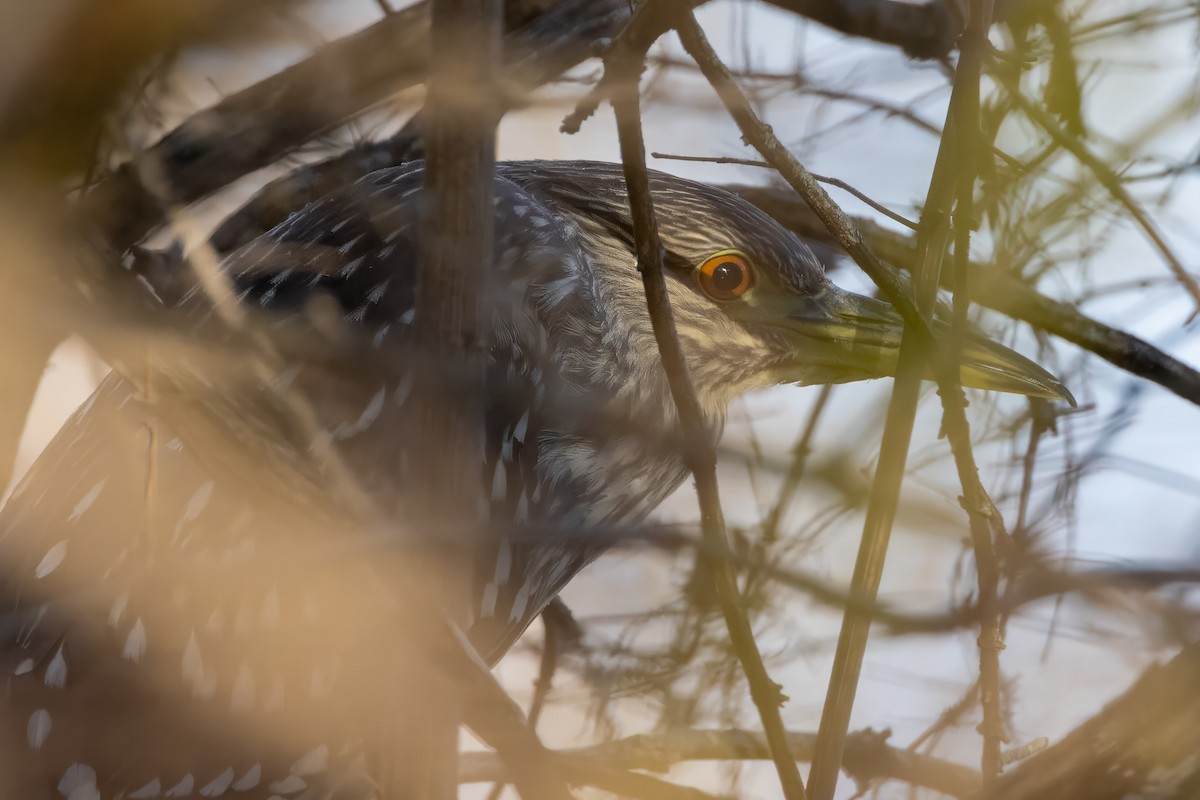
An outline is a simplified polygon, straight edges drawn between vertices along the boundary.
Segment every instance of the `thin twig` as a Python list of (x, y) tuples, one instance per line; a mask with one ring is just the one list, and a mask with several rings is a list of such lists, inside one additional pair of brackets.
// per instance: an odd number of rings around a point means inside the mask
[[(872, 111), (907, 121), (921, 131), (940, 138), (941, 130), (917, 115), (910, 109), (891, 102), (847, 91), (823, 87), (812, 84), (799, 72), (771, 72), (759, 70), (740, 69), (732, 73), (738, 80), (767, 81), (789, 84), (790, 88), (800, 93), (835, 101), (840, 101), (866, 107), (866, 111)], [(693, 63), (666, 55), (658, 55), (651, 60), (656, 65), (695, 71), (698, 67)]]
[[(717, 483), (716, 460), (712, 435), (697, 400), (677, 336), (663, 272), (662, 247), (658, 235), (646, 166), (638, 84), (645, 62), (646, 47), (634, 47), (620, 36), (605, 61), (605, 71), (621, 88), (611, 96), (615, 116), (634, 230), (636, 250), (651, 323), (680, 421), (684, 461), (694, 476), (701, 510), (702, 532), (705, 541), (729, 547)], [(742, 602), (733, 566), (722, 558), (709, 561), (713, 582), (735, 653), (741, 662), (754, 703), (757, 707), (786, 799), (804, 800), (807, 796), (797, 767), (790, 754), (780, 710), (784, 697), (768, 673)], [(656, 7), (665, 18), (665, 5)], [(689, 9), (682, 16), (691, 20)]]
[[(538, 723), (552, 684), (554, 675), (557, 669), (559, 646), (559, 630), (554, 615), (543, 613), (541, 617), (543, 628), (543, 650), (530, 707), (526, 718), (528, 729), (536, 734)], [(505, 781), (497, 781), (489, 792), (487, 800), (497, 800), (509, 784)]]
[(767, 543), (778, 537), (778, 528), (782, 517), (801, 482), (811, 449), (817, 426), (833, 390), (833, 385), (826, 385), (821, 387), (819, 394), (804, 429), (793, 450), (791, 464), (782, 482), (777, 501), (763, 523), (764, 537)]
[[(1005, 740), (1002, 720), (999, 654), (1004, 646), (998, 603), (999, 570), (991, 526), (1001, 524), (999, 513), (982, 484), (972, 450), (969, 422), (965, 412), (966, 401), (955, 359), (947, 361), (953, 368), (938, 370), (943, 409), (943, 426), (950, 444), (963, 493), (962, 504), (967, 513), (976, 566), (981, 617), (979, 640), (980, 676), (979, 683), (983, 720), (979, 728), (983, 737), (982, 772), (985, 782), (990, 782), (1001, 770), (1001, 744)], [(968, 334), (970, 238), (974, 214), (974, 190), (978, 172), (981, 68), (992, 14), (992, 0), (976, 0), (971, 5), (968, 22), (960, 44), (960, 59), (955, 73), (953, 125), (947, 125), (957, 157), (957, 204), (954, 216), (955, 242), (954, 347), (958, 347)], [(944, 225), (946, 212), (937, 207), (931, 211), (942, 217), (936, 224)]]
[(861, 233), (851, 218), (837, 205), (806, 168), (802, 166), (773, 133), (758, 117), (748, 100), (708, 42), (697, 24), (684, 23), (678, 29), (685, 46), (736, 122), (745, 140), (758, 151), (813, 211), (832, 236), (877, 286), (885, 299), (895, 307), (905, 323), (925, 342), (932, 344), (932, 335), (928, 323), (918, 310), (903, 280), (868, 247)]
[[(838, 187), (851, 194), (868, 206), (911, 230), (917, 230), (918, 224), (893, 211), (841, 179), (812, 173), (812, 177), (817, 181)], [(651, 156), (660, 159), (721, 164), (732, 164), (773, 169), (770, 163), (760, 160), (731, 157), (689, 156), (652, 152)]]
[(1030, 101), (1017, 87), (1006, 86), (1013, 101), (1029, 119), (1045, 130), (1050, 137), (1092, 172), (1100, 183), (1109, 193), (1129, 214), (1162, 256), (1171, 272), (1197, 305), (1191, 319), (1200, 313), (1200, 284), (1175, 254), (1155, 224), (1124, 187), (1119, 176), (1076, 137), (1061, 128), (1050, 114)]
[[(932, 340), (928, 320), (933, 304), (933, 292), (928, 292), (920, 309), (887, 266), (868, 248), (856, 227), (812, 177), (781, 144), (770, 129), (759, 120), (741, 90), (718, 57), (692, 16), (678, 27), (682, 43), (722, 99), (746, 139), (769, 161), (805, 200), (904, 318), (905, 326), (896, 379), (883, 436), (879, 469), (872, 492), (851, 590), (852, 595), (872, 604), (876, 597), (892, 522), (895, 516), (920, 385)], [(834, 793), (871, 618), (855, 613), (845, 614), (810, 778), (810, 788), (816, 800), (828, 800)], [(931, 285), (936, 289), (936, 271)]]

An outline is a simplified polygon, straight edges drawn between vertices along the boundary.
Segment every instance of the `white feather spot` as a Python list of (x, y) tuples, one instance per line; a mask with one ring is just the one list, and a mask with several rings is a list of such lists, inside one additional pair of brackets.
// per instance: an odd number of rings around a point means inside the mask
[(64, 651), (64, 645), (61, 643), (58, 649), (45, 671), (44, 682), (47, 686), (60, 689), (65, 687), (68, 672), (68, 668)]
[(200, 794), (205, 797), (218, 797), (228, 789), (232, 783), (234, 778), (234, 771), (232, 767), (229, 767), (208, 784), (200, 789)]
[(58, 791), (64, 796), (71, 797), (77, 790), (87, 787), (95, 788), (96, 772), (91, 766), (80, 763), (74, 763), (65, 770), (57, 786)]
[(518, 422), (514, 430), (513, 437), (516, 441), (524, 442), (527, 432), (530, 414), (528, 410), (526, 410)]
[(367, 298), (370, 303), (377, 303), (383, 298), (390, 280), (391, 279), (386, 279), (378, 284), (368, 293)]
[(128, 602), (128, 592), (123, 592), (113, 602), (108, 619), (108, 624), (114, 628), (118, 626)]
[(194, 786), (194, 778), (192, 774), (188, 773), (173, 787), (165, 792), (165, 797), (186, 797), (192, 793)]
[(198, 518), (210, 500), (214, 486), (214, 481), (209, 480), (201, 484), (192, 495), (184, 512), (175, 525), (172, 542), (178, 537), (184, 526)]
[(216, 676), (209, 673), (204, 664), (202, 653), (193, 629), (182, 655), (181, 666), (183, 676), (192, 683), (194, 697), (202, 699), (209, 699), (215, 694), (216, 686)]
[(231, 699), (231, 709), (236, 712), (249, 710), (253, 707), (255, 699), (255, 691), (253, 674), (248, 665), (244, 663), (239, 668), (233, 687)]
[(137, 790), (127, 795), (131, 798), (135, 798), (140, 799), (157, 797), (161, 791), (161, 782), (159, 778), (155, 777)]
[(506, 536), (500, 539), (497, 550), (494, 577), (494, 583), (501, 586), (507, 583), (511, 571), (512, 561), (512, 549), (511, 542)]
[(327, 745), (321, 744), (301, 756), (291, 767), (291, 774), (305, 776), (324, 771), (328, 768), (329, 750)]
[(61, 565), (67, 553), (68, 544), (66, 540), (62, 540), (51, 547), (45, 554), (35, 569), (35, 579), (42, 579), (50, 574)]
[(503, 460), (496, 463), (491, 491), (491, 499), (494, 501), (500, 501), (504, 500), (507, 494), (506, 468)]
[(345, 439), (360, 434), (370, 427), (379, 416), (382, 410), (386, 392), (386, 388), (380, 388), (368, 402), (357, 421), (350, 423), (340, 423), (333, 431), (334, 438)]
[(19, 663), (13, 672), (14, 677), (26, 674), (32, 671), (34, 667), (34, 660), (31, 658), (26, 658)]
[(285, 795), (292, 794), (303, 791), (307, 788), (307, 782), (298, 775), (293, 774), (282, 780), (273, 782), (269, 786), (270, 791), (280, 795)]
[(45, 741), (52, 728), (52, 721), (49, 712), (45, 709), (37, 709), (30, 716), (27, 726), (27, 740), (31, 748), (39, 749)]
[(67, 522), (75, 522), (87, 511), (99, 496), (105, 484), (107, 479), (103, 479), (92, 487), (76, 505), (68, 518)]
[(101, 800), (101, 795), (95, 784), (87, 784), (78, 787), (68, 795), (68, 800)]
[(480, 616), (484, 618), (489, 618), (494, 616), (495, 612), (495, 608), (498, 598), (498, 587), (493, 583), (487, 583), (483, 590), (480, 607)]
[(123, 657), (137, 664), (145, 654), (147, 643), (146, 631), (141, 617), (138, 617), (126, 638), (123, 650)]
[(528, 584), (522, 586), (514, 598), (513, 605), (510, 612), (510, 621), (519, 621), (523, 618), (529, 599), (529, 589)]
[(256, 763), (240, 778), (236, 782), (232, 784), (232, 788), (237, 791), (247, 791), (258, 786), (261, 780), (261, 763)]

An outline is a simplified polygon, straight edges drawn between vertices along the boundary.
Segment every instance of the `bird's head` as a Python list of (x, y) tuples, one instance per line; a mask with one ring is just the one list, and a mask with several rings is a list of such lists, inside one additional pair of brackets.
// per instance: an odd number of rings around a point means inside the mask
[[(780, 383), (811, 384), (840, 383), (892, 376), (896, 373), (903, 322), (891, 304), (840, 289), (826, 278), (824, 269), (809, 246), (762, 211), (728, 191), (652, 171), (650, 183), (664, 255), (664, 263), (678, 334), (700, 399), (719, 405), (747, 390)], [(620, 165), (585, 162), (542, 162), (526, 166), (529, 185), (581, 228), (604, 303), (645, 309)], [(974, 332), (961, 343), (961, 382), (966, 387), (1073, 401), (1067, 389), (1051, 374), (1023, 356)], [(935, 336), (949, 337), (950, 325), (935, 321)]]

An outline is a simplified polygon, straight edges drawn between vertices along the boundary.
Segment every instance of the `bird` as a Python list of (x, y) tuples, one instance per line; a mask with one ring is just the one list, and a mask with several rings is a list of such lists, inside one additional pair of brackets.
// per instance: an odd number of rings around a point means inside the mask
[[(0, 638), (1, 797), (86, 799), (176, 797), (370, 797), (368, 745), (382, 723), (376, 710), (380, 652), (405, 646), (384, 615), (362, 617), (362, 610), (405, 606), (388, 529), (354, 527), (328, 499), (341, 476), (402, 524), (406, 493), (423, 457), (404, 438), (422, 354), (412, 343), (425, 166), (419, 161), (372, 172), (299, 209), (273, 229), (224, 257), (214, 277), (179, 265), (143, 281), (150, 301), (181, 319), (176, 348), (155, 343), (143, 363), (117, 364), (42, 453), (0, 512)], [(493, 181), (495, 238), (486, 299), (480, 501), (497, 533), (481, 546), (466, 637), (487, 664), (495, 664), (573, 577), (613, 541), (585, 533), (640, 525), (689, 475), (674, 439), (680, 426), (646, 307), (621, 165), (586, 161), (497, 162)], [(729, 402), (757, 388), (864, 381), (894, 375), (904, 324), (889, 303), (839, 289), (803, 240), (738, 196), (708, 185), (651, 170), (650, 182), (677, 334), (710, 441), (720, 439)], [(972, 332), (961, 344), (963, 386), (1069, 401), (1070, 393), (1053, 375), (1014, 351)], [(258, 331), (277, 344), (273, 370), (256, 370), (231, 329)], [(188, 345), (224, 330), (233, 350), (188, 357)]]

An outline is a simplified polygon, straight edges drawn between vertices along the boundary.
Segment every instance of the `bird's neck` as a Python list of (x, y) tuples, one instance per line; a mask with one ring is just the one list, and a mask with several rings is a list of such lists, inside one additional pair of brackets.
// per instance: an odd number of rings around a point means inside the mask
[[(657, 344), (637, 268), (627, 249), (608, 237), (588, 237), (584, 255), (568, 264), (574, 291), (578, 293), (577, 311), (583, 308), (587, 324), (572, 324), (568, 335), (558, 337), (567, 379), (583, 387), (596, 399), (602, 399), (611, 413), (628, 418), (632, 425), (653, 434), (671, 435), (679, 429), (678, 415)], [(714, 444), (722, 432), (727, 405), (732, 397), (727, 388), (697, 381), (694, 385), (706, 428)]]

